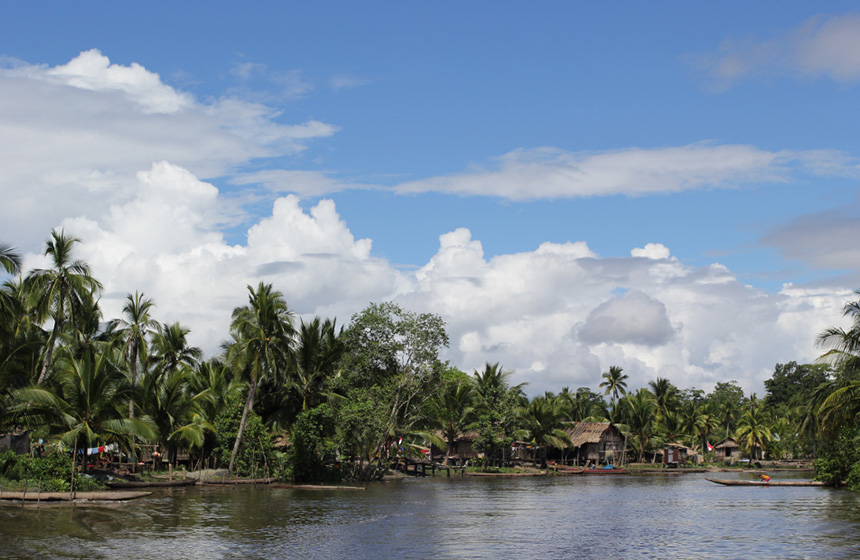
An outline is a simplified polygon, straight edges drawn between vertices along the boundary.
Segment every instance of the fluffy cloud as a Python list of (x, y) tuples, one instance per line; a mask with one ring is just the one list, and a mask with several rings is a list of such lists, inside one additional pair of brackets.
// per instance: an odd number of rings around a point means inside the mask
[(667, 377), (680, 386), (708, 388), (718, 381), (736, 379), (749, 390), (761, 391), (760, 383), (772, 374), (774, 363), (796, 359), (802, 361), (815, 358), (814, 337), (831, 321), (837, 320), (846, 293), (801, 290), (789, 286), (780, 294), (768, 294), (742, 284), (726, 268), (716, 263), (702, 268), (689, 268), (670, 256), (668, 248), (655, 244), (631, 250), (631, 259), (600, 258), (583, 243), (543, 244), (534, 251), (484, 258), (482, 245), (465, 228), (441, 235), (438, 253), (415, 274), (415, 288), (395, 297), (407, 307), (438, 312), (447, 320), (452, 343), (448, 355), (453, 363), (469, 371), (496, 360), (515, 372), (515, 382), (529, 382), (530, 395), (567, 386), (597, 386), (601, 372), (613, 364), (622, 367), (631, 377), (631, 386), (643, 386), (658, 376)]
[(848, 14), (843, 16), (824, 17), (820, 16), (809, 19), (800, 26), (767, 40), (758, 40), (754, 38), (724, 40), (716, 52), (691, 56), (690, 60), (693, 66), (707, 76), (711, 87), (721, 90), (748, 76), (758, 77), (782, 74), (797, 77), (826, 77), (841, 83), (853, 83), (860, 80), (860, 14)]
[(49, 230), (69, 215), (97, 219), (116, 205), (123, 205), (136, 197), (138, 171), (151, 168), (153, 162), (168, 161), (189, 171), (196, 177), (213, 178), (235, 173), (238, 167), (252, 159), (298, 153), (310, 140), (334, 134), (336, 127), (315, 120), (292, 125), (276, 123), (278, 112), (268, 107), (233, 98), (217, 99), (203, 104), (163, 83), (157, 75), (138, 65), (123, 66), (114, 64), (96, 50), (81, 53), (67, 64), (55, 67), (15, 63), (0, 71), (0, 166), (5, 171), (0, 178), (0, 196), (5, 201), (0, 211), (1, 234), (9, 238), (14, 230), (16, 242), (25, 248), (35, 248)]
[(465, 195), (483, 195), (518, 200), (616, 195), (638, 196), (656, 193), (668, 193), (701, 188), (730, 188), (749, 182), (788, 180), (798, 167), (821, 173), (855, 173), (856, 169), (835, 154), (827, 152), (770, 152), (743, 145), (713, 145), (703, 143), (686, 146), (649, 149), (630, 149), (600, 153), (572, 153), (550, 148), (531, 150), (516, 150), (498, 158), (496, 165), (489, 169), (478, 169), (459, 174), (416, 181), (398, 185), (395, 190), (402, 193), (437, 192)]
[(585, 323), (579, 331), (579, 339), (590, 344), (611, 343), (628, 343), (652, 347), (664, 345), (671, 339), (673, 331), (668, 318), (665, 305), (641, 292), (632, 292), (621, 297), (608, 300), (588, 313)]
[[(373, 300), (381, 300), (396, 292), (403, 281), (395, 269), (382, 260), (372, 256), (370, 239), (355, 240), (329, 200), (324, 200), (305, 212), (294, 195), (277, 199), (270, 214), (248, 230), (246, 245), (228, 245), (218, 230), (218, 190), (212, 185), (201, 181), (184, 169), (164, 161), (137, 175), (136, 197), (126, 203), (113, 205), (99, 220), (82, 217), (64, 219), (59, 226), (82, 241), (77, 254), (92, 265), (94, 274), (105, 285), (102, 307), (107, 318), (118, 317), (127, 293), (141, 291), (157, 303), (156, 317), (163, 322), (180, 321), (192, 329), (191, 341), (213, 354), (226, 338), (232, 309), (247, 302), (247, 286), (256, 286), (260, 281), (270, 283), (282, 292), (293, 310), (299, 314), (336, 316), (344, 320)], [(24, 269), (47, 266), (47, 262), (41, 257), (29, 254)]]
[[(373, 254), (371, 239), (356, 239), (330, 199), (305, 208), (293, 193), (316, 196), (351, 186), (320, 173), (267, 171), (243, 178), (235, 169), (256, 158), (287, 155), (301, 151), (310, 140), (335, 133), (334, 126), (316, 121), (287, 125), (276, 123), (276, 110), (231, 97), (202, 103), (163, 84), (156, 74), (136, 65), (118, 67), (94, 50), (56, 68), (20, 64), (0, 71), (0, 161), (5, 171), (0, 179), (0, 237), (27, 251), (25, 270), (46, 264), (36, 253), (49, 230), (59, 225), (83, 240), (79, 253), (106, 287), (102, 302), (106, 318), (118, 317), (126, 294), (139, 290), (155, 300), (160, 322), (181, 321), (192, 330), (191, 341), (213, 354), (226, 337), (232, 309), (247, 302), (247, 285), (272, 282), (299, 315), (337, 317), (342, 324), (371, 301), (393, 300), (413, 310), (439, 313), (447, 322), (452, 345), (444, 356), (467, 372), (496, 360), (515, 372), (514, 382), (529, 382), (528, 393), (599, 384), (600, 373), (613, 364), (624, 368), (635, 388), (660, 375), (682, 386), (708, 387), (717, 381), (737, 379), (749, 390), (758, 390), (776, 361), (811, 360), (815, 335), (838, 318), (846, 295), (789, 286), (775, 295), (746, 286), (719, 262), (694, 269), (673, 258), (669, 247), (655, 243), (633, 248), (627, 258), (601, 258), (583, 240), (542, 244), (530, 251), (486, 257), (482, 244), (465, 227), (442, 234), (437, 252), (416, 270), (405, 272)], [(669, 192), (693, 188), (730, 186), (750, 180), (786, 180), (794, 166), (842, 168), (825, 154), (768, 152), (745, 146), (704, 145), (574, 155), (556, 150), (518, 151), (501, 158), (498, 168), (402, 185), (399, 190), (492, 195), (513, 199)], [(236, 225), (236, 207), (211, 181), (218, 179), (241, 185), (258, 182), (276, 193), (269, 214), (249, 220), (244, 244), (227, 243), (223, 224)], [(257, 68), (236, 69), (252, 77)]]
[[(451, 344), (443, 356), (468, 372), (497, 361), (515, 373), (513, 382), (526, 382), (531, 395), (563, 387), (598, 386), (601, 372), (616, 364), (629, 373), (631, 387), (642, 386), (657, 376), (668, 377), (678, 386), (708, 388), (718, 381), (736, 379), (748, 390), (759, 390), (776, 362), (814, 358), (813, 337), (837, 318), (847, 293), (817, 292), (789, 286), (779, 294), (767, 294), (740, 283), (726, 268), (716, 263), (697, 269), (682, 264), (659, 243), (632, 249), (629, 258), (602, 258), (583, 242), (545, 243), (531, 251), (486, 257), (481, 243), (465, 227), (443, 234), (436, 254), (420, 269), (405, 273), (373, 254), (371, 240), (355, 239), (329, 199), (305, 210), (293, 194), (276, 200), (270, 214), (248, 229), (246, 245), (227, 245), (217, 227), (218, 190), (177, 165), (163, 162), (136, 176), (135, 198), (114, 206), (98, 219), (78, 218), (64, 220), (62, 226), (82, 239), (80, 256), (91, 263), (106, 292), (102, 300), (106, 317), (118, 317), (125, 295), (138, 289), (157, 302), (156, 318), (164, 322), (178, 320), (192, 329), (191, 341), (213, 354), (226, 337), (232, 308), (247, 302), (247, 286), (263, 281), (272, 283), (300, 316), (336, 317), (342, 324), (371, 301), (393, 300), (412, 310), (439, 313), (447, 323)], [(31, 253), (24, 267), (42, 266), (45, 262)]]

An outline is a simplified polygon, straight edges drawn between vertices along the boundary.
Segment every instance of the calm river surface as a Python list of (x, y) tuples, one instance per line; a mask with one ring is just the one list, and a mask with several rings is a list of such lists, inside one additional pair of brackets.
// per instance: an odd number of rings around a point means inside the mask
[[(314, 491), (285, 489), (204, 487), (163, 489), (139, 501), (109, 506), (0, 507), (0, 558), (220, 559), (345, 558), (352, 560), (391, 558), (463, 559), (470, 558), (733, 559), (860, 558), (860, 494), (842, 490), (800, 487), (722, 487), (706, 481), (701, 473), (676, 476), (580, 476), (494, 479), (460, 478), (412, 479), (370, 486), (364, 491)], [(720, 478), (750, 478), (754, 475), (720, 473)]]

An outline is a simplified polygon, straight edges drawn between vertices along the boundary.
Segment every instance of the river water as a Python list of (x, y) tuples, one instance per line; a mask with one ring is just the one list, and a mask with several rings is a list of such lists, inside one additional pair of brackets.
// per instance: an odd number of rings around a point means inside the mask
[[(530, 558), (637, 559), (744, 559), (860, 558), (860, 494), (851, 491), (811, 487), (724, 487), (705, 481), (703, 473), (671, 476), (650, 475), (578, 476), (517, 478), (426, 478), (371, 485), (365, 491), (211, 487), (157, 489), (152, 496), (128, 503), (103, 506), (0, 507), (0, 558), (213, 559), (412, 559)], [(721, 474), (720, 478), (752, 478), (752, 474)]]

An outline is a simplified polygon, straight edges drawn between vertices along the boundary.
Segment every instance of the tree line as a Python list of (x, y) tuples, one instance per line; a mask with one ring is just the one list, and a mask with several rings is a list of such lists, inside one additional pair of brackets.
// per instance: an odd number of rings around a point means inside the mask
[(50, 267), (22, 272), (20, 255), (10, 245), (0, 243), (0, 264), (10, 277), (0, 289), (0, 431), (23, 429), (66, 452), (87, 449), (113, 443), (129, 458), (139, 457), (142, 446), (157, 447), (167, 463), (185, 455), (197, 467), (222, 467), (240, 475), (268, 474), (300, 481), (369, 480), (383, 475), (395, 455), (421, 454), (432, 444), (449, 451), (457, 439), (468, 434), (486, 466), (500, 463), (516, 442), (533, 447), (535, 460), (566, 454), (572, 422), (614, 422), (626, 436), (628, 460), (647, 463), (668, 443), (682, 443), (707, 455), (711, 443), (733, 436), (751, 458), (758, 447), (770, 458), (815, 458), (820, 479), (860, 483), (857, 414), (860, 409), (860, 301), (845, 304), (852, 327), (827, 329), (817, 340), (825, 352), (817, 364), (778, 363), (762, 397), (747, 395), (735, 381), (717, 383), (712, 391), (678, 388), (662, 376), (635, 390), (628, 387), (628, 376), (616, 365), (602, 373), (599, 387), (562, 388), (530, 399), (498, 362), (467, 374), (438, 357), (449, 340), (439, 315), (412, 312), (392, 303), (372, 303), (343, 326), (329, 318), (297, 319), (281, 293), (265, 282), (247, 288), (247, 302), (233, 311), (229, 331), (218, 355), (207, 359), (188, 342), (189, 330), (180, 323), (163, 324), (156, 319), (157, 303), (140, 292), (127, 295), (120, 317), (105, 320), (98, 305), (102, 287), (87, 263), (74, 258), (78, 238), (54, 229), (44, 248)]

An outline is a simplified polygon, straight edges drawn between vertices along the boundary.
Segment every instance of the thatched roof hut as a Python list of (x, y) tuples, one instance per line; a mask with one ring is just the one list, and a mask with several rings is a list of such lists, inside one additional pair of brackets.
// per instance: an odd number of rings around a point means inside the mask
[(625, 446), (625, 437), (617, 427), (608, 422), (580, 422), (566, 432), (572, 443), (571, 447), (575, 450), (575, 456), (577, 464), (583, 464), (590, 461), (593, 465), (603, 463), (609, 463), (617, 461), (623, 461)]
[(741, 450), (740, 446), (734, 438), (729, 437), (724, 439), (715, 445), (713, 450), (716, 460), (734, 464), (741, 458)]

